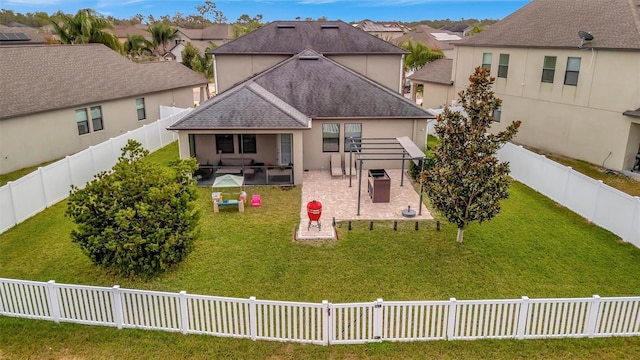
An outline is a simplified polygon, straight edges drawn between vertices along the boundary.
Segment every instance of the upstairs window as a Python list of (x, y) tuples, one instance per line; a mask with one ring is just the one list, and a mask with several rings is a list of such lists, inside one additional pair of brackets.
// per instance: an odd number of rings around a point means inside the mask
[(484, 53), (483, 56), (482, 63), (482, 67), (490, 70), (491, 68), (492, 57), (492, 53)]
[(547, 83), (553, 83), (555, 74), (556, 62), (557, 58), (554, 56), (545, 56), (544, 59), (542, 74), (542, 80), (540, 81)]
[(339, 152), (339, 142), (340, 128), (340, 124), (336, 123), (322, 123), (322, 140), (323, 152)]
[(96, 106), (90, 108), (92, 123), (93, 132), (103, 130), (103, 121), (102, 117), (101, 106)]
[(499, 123), (501, 119), (501, 108), (496, 108), (498, 109), (493, 110), (492, 117), (493, 117), (493, 121)]
[(85, 134), (89, 133), (89, 129), (87, 111), (86, 109), (77, 109), (76, 111), (75, 109), (75, 114), (77, 125), (79, 135)]
[(508, 54), (500, 54), (499, 61), (498, 72), (497, 76), (501, 78), (507, 78), (508, 69), (509, 63), (509, 59), (510, 55)]
[(144, 98), (139, 98), (137, 99), (136, 100), (136, 104), (137, 114), (138, 120), (142, 120), (146, 119), (145, 103)]
[(234, 136), (231, 134), (215, 134), (216, 146), (216, 151), (218, 154), (223, 153), (229, 153), (234, 154)]
[(567, 68), (566, 70), (564, 84), (567, 85), (577, 86), (578, 80), (581, 61), (581, 58), (577, 57), (569, 57), (567, 60)]
[[(345, 149), (344, 150), (345, 152), (356, 151), (360, 148), (362, 133), (362, 123), (346, 123), (345, 126), (345, 140), (344, 145)], [(353, 143), (350, 138), (354, 138)], [(354, 146), (352, 149), (352, 145)]]

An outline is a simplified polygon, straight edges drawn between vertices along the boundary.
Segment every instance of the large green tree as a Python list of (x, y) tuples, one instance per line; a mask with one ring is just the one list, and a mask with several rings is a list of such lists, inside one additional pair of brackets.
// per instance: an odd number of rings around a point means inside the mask
[(148, 27), (148, 30), (152, 37), (152, 44), (155, 52), (157, 56), (161, 56), (167, 53), (167, 48), (171, 41), (177, 37), (176, 29), (172, 27), (166, 22), (156, 22)]
[(507, 198), (510, 184), (508, 163), (498, 161), (496, 154), (500, 147), (515, 136), (521, 121), (512, 122), (505, 130), (493, 135), (487, 132), (493, 120), (493, 111), (501, 107), (501, 100), (495, 97), (492, 88), (495, 79), (491, 77), (488, 69), (478, 67), (469, 79), (470, 85), (459, 93), (459, 101), (467, 115), (446, 108), (436, 121), (435, 130), (440, 142), (434, 148), (435, 165), (421, 175), (425, 191), (432, 204), (448, 221), (457, 224), (457, 243), (463, 243), (464, 230), (470, 222), (490, 220), (500, 212), (500, 201)]
[(95, 264), (125, 276), (151, 277), (165, 271), (172, 266), (182, 261), (191, 250), (196, 235), (199, 213), (195, 208), (197, 190), (191, 176), (197, 165), (195, 159), (176, 161), (167, 167), (142, 159), (149, 153), (137, 141), (130, 140), (122, 150), (122, 156), (110, 172), (101, 172), (83, 189), (72, 187), (66, 213), (78, 226), (71, 233), (72, 241), (79, 244), (82, 250)]
[(74, 44), (101, 43), (114, 50), (120, 53), (122, 52), (122, 47), (116, 36), (107, 30), (113, 28), (113, 25), (106, 19), (91, 9), (81, 9), (74, 16), (59, 12), (52, 16), (50, 20), (55, 32), (59, 37), (61, 42), (65, 44)]
[(428, 63), (441, 58), (444, 58), (444, 53), (439, 49), (431, 49), (425, 44), (419, 41), (415, 42), (410, 40), (400, 46), (409, 53), (405, 54), (404, 61), (405, 70), (411, 70), (415, 71), (420, 69)]
[(246, 14), (242, 14), (236, 21), (232, 26), (234, 39), (253, 31), (263, 26), (263, 24), (261, 21), (263, 17), (261, 14), (257, 14), (256, 16), (252, 18)]

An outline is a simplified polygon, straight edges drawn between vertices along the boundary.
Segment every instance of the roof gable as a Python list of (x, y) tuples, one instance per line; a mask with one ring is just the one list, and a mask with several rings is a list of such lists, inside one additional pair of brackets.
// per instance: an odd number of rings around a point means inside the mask
[(130, 97), (178, 88), (201, 86), (209, 81), (201, 75), (176, 62), (134, 63), (101, 44), (87, 44), (85, 45), (57, 45), (0, 47), (0, 74), (3, 74), (3, 83), (0, 89), (0, 119), (77, 106)]
[(311, 118), (361, 119), (430, 118), (428, 113), (400, 95), (311, 50), (305, 50), (299, 54), (232, 88), (204, 103), (201, 107), (170, 127), (172, 129), (241, 128), (306, 128)]
[(453, 59), (438, 59), (436, 60), (425, 65), (425, 66), (408, 77), (411, 80), (421, 81), (448, 85), (452, 85), (453, 81), (451, 79), (452, 75)]
[(587, 31), (593, 35), (594, 39), (585, 44), (585, 48), (632, 50), (640, 50), (640, 8), (636, 0), (534, 0), (533, 1), (480, 33), (464, 39), (455, 44), (461, 46), (493, 46), (578, 48), (580, 43), (577, 31)]
[(312, 49), (323, 54), (352, 54), (356, 53), (369, 54), (403, 54), (405, 51), (389, 43), (341, 21), (275, 21), (211, 51), (212, 54), (285, 54), (292, 55), (297, 54), (306, 49)]

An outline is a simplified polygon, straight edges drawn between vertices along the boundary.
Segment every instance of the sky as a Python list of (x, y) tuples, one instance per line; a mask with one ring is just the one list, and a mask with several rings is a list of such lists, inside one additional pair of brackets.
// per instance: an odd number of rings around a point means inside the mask
[[(263, 21), (288, 20), (326, 17), (330, 20), (342, 20), (348, 22), (366, 19), (377, 21), (409, 21), (447, 19), (456, 20), (473, 18), (480, 19), (501, 19), (530, 2), (532, 0), (250, 0), (246, 1), (234, 0), (219, 0), (214, 2), (227, 18), (229, 22), (234, 22), (241, 14), (247, 14), (252, 17), (258, 14), (263, 14)], [(83, 8), (91, 8), (106, 16), (112, 16), (119, 19), (127, 19), (139, 13), (146, 17), (150, 14), (157, 18), (163, 15), (173, 16), (178, 11), (184, 15), (197, 14), (196, 6), (203, 5), (205, 0), (185, 0), (181, 1), (163, 0), (92, 0), (88, 1), (72, 0), (0, 0), (0, 8), (24, 14), (28, 12), (44, 11), (51, 14), (59, 10), (72, 14)]]

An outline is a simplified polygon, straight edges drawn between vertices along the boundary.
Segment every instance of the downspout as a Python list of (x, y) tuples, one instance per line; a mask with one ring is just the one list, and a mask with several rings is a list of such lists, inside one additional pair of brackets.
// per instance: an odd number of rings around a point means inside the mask
[(400, 82), (399, 86), (400, 94), (403, 95), (404, 93), (404, 84), (405, 80), (404, 73), (404, 59), (405, 55), (403, 54), (401, 55), (400, 70)]
[(212, 54), (212, 58), (214, 77), (214, 87), (215, 95), (218, 95), (218, 79), (217, 72), (216, 59), (215, 55)]

